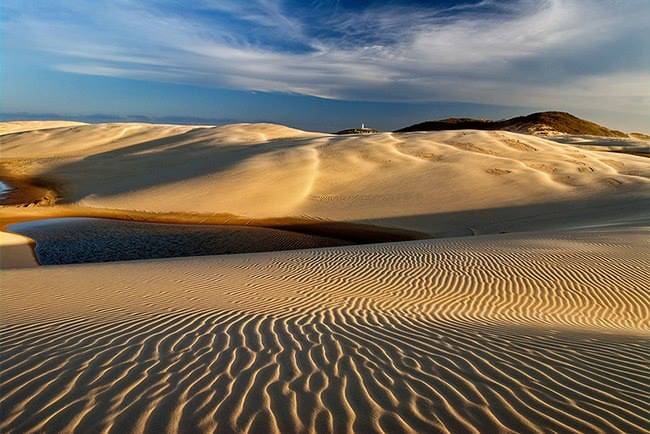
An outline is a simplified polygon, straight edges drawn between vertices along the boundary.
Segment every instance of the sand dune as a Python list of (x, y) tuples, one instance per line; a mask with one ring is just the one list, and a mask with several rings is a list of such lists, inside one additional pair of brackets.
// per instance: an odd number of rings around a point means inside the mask
[(8, 122), (0, 122), (0, 135), (39, 130), (85, 125), (86, 123), (70, 121), (10, 121)]
[(17, 234), (0, 231), (0, 269), (31, 267), (38, 265), (33, 249), (34, 245), (34, 241), (28, 237)]
[[(644, 158), (585, 150), (535, 137), (499, 131), (460, 131), (400, 134), (385, 133), (368, 136), (339, 136), (305, 132), (271, 124), (241, 124), (209, 128), (139, 124), (99, 124), (7, 135), (0, 138), (4, 172), (50, 180), (61, 188), (61, 202), (88, 207), (179, 213), (228, 213), (254, 218), (303, 216), (340, 221), (356, 221), (421, 231), (437, 235), (459, 235), (527, 230), (529, 218), (546, 227), (575, 226), (585, 217), (590, 225), (615, 219), (644, 217), (650, 207), (650, 163)], [(587, 208), (576, 218), (570, 217), (578, 205)], [(476, 219), (476, 210), (488, 215)]]
[(621, 230), (542, 234), (521, 234), (258, 254), (5, 271), (2, 312), (2, 432), (306, 432), (645, 432), (649, 425), (648, 352), (650, 256), (646, 230)]
[[(0, 176), (47, 184), (58, 192), (58, 206), (0, 209), (0, 224), (41, 217), (102, 216), (190, 223), (266, 221), (352, 222), (407, 229), (451, 238), (265, 253), (39, 267), (1, 271), (0, 432), (47, 432), (247, 432), (526, 433), (557, 432), (632, 433), (649, 431), (650, 299), (650, 158), (588, 150), (535, 137), (498, 131), (471, 131), (343, 136), (305, 132), (271, 124), (206, 127), (135, 124), (78, 125), (1, 135)], [(21, 254), (25, 260), (29, 240), (21, 238)]]
[(592, 136), (561, 135), (549, 138), (552, 140), (561, 143), (570, 144), (584, 149), (600, 151), (605, 151), (625, 153), (642, 156), (650, 157), (650, 140), (633, 136), (626, 138), (615, 138)]

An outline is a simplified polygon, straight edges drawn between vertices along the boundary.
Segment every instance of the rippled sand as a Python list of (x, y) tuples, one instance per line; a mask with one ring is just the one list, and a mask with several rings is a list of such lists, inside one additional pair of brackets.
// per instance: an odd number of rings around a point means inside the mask
[(642, 432), (648, 428), (649, 305), (650, 255), (646, 230), (516, 235), (333, 248), (288, 252), (5, 271), (2, 313), (2, 432), (308, 432), (625, 432)]

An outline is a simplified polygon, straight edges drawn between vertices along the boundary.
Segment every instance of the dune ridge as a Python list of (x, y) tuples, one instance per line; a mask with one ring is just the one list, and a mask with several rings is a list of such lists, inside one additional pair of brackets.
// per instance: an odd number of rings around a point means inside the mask
[[(240, 124), (217, 127), (199, 127), (140, 124), (98, 124), (5, 135), (0, 138), (1, 160), (0, 173), (43, 178), (60, 187), (58, 203), (85, 207), (165, 213), (211, 214), (228, 213), (251, 218), (306, 217), (345, 222), (360, 222), (444, 235), (526, 230), (521, 221), (541, 214), (535, 210), (511, 220), (511, 210), (544, 205), (549, 210), (545, 214), (550, 227), (558, 227), (577, 201), (588, 207), (593, 199), (616, 202), (624, 199), (639, 206), (632, 217), (636, 218), (650, 209), (650, 163), (639, 157), (586, 150), (527, 135), (498, 131), (450, 131), (400, 134), (384, 133), (367, 136), (341, 136), (305, 132), (272, 124)], [(487, 220), (472, 219), (470, 210), (504, 209), (491, 220), (504, 222), (499, 228), (483, 228)], [(601, 222), (621, 216), (617, 206), (602, 214)], [(456, 213), (453, 224), (438, 221), (433, 216)], [(599, 219), (600, 209), (582, 214)]]
[(647, 291), (650, 252), (646, 230), (621, 229), (544, 234), (520, 234), (332, 248), (289, 252), (16, 270), (5, 272), (1, 372), (3, 432), (306, 432), (643, 432), (649, 425), (647, 375), (650, 296)]
[(37, 121), (26, 121), (10, 121), (0, 122), (0, 135), (17, 133), (30, 131), (69, 127), (73, 126), (88, 125), (82, 122), (70, 121), (49, 121), (45, 120)]

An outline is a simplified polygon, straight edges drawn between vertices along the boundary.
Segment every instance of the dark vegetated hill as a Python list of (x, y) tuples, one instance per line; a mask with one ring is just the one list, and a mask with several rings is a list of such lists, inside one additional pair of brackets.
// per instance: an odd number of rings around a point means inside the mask
[(547, 112), (540, 112), (504, 120), (495, 121), (467, 118), (451, 118), (420, 123), (396, 131), (396, 132), (433, 131), (467, 129), (486, 130), (503, 130), (521, 133), (541, 135), (551, 135), (561, 133), (575, 135), (588, 135), (608, 137), (628, 137), (624, 132), (612, 130), (592, 122), (577, 117), (565, 112), (549, 111)]
[(360, 134), (371, 134), (379, 132), (377, 131), (379, 130), (363, 127), (365, 128), (352, 128), (339, 131), (333, 134), (341, 135)]

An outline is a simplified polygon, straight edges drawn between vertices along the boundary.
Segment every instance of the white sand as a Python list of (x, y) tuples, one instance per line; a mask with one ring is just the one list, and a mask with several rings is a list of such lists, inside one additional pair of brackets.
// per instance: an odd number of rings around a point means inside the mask
[(0, 269), (31, 267), (38, 266), (32, 247), (34, 243), (32, 239), (21, 235), (0, 231)]
[(494, 233), (483, 236), (255, 254), (2, 270), (0, 397), (2, 432), (410, 432), (623, 432), (645, 432), (650, 424), (648, 366), (650, 319), (650, 249), (649, 236), (650, 160), (641, 157), (597, 152), (514, 133), (469, 131), (340, 137), (268, 125), (240, 125), (212, 128), (94, 125), (28, 133), (0, 137), (3, 165), (22, 174), (59, 180), (64, 200), (77, 205), (130, 210), (229, 213), (251, 217), (298, 216), (383, 224), (441, 234)]

